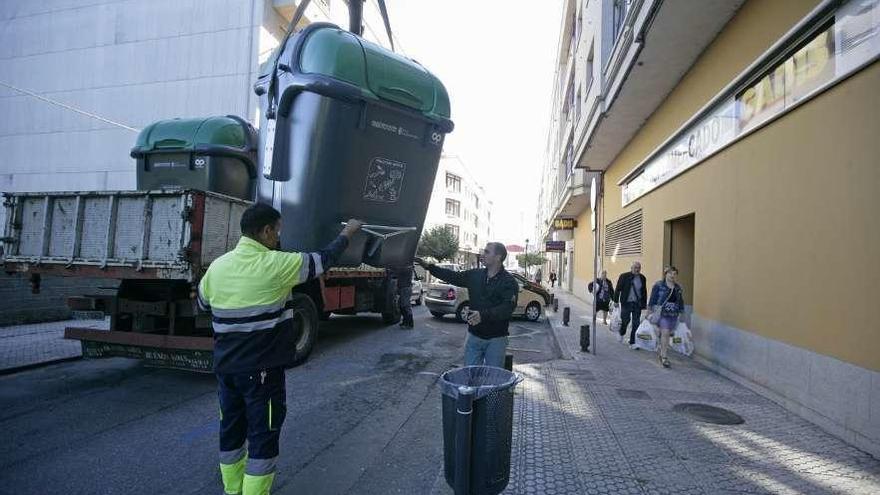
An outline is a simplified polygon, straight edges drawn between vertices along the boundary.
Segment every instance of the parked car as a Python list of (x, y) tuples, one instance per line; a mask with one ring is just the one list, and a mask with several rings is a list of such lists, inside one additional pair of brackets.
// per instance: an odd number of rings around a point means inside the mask
[[(464, 322), (469, 308), (469, 297), (467, 288), (457, 287), (438, 280), (428, 285), (424, 301), (431, 314), (436, 318), (442, 318), (446, 315), (453, 314), (458, 321)], [(544, 305), (549, 305), (551, 298), (549, 292), (519, 275), (513, 274), (519, 286), (517, 305), (513, 313), (513, 317), (523, 317), (531, 321), (537, 321), (542, 315)]]
[(525, 287), (529, 290), (538, 294), (542, 297), (544, 301), (544, 305), (550, 305), (552, 301), (552, 297), (551, 293), (542, 286), (538, 284), (528, 280), (524, 275), (517, 273), (511, 274), (516, 278), (520, 285)]

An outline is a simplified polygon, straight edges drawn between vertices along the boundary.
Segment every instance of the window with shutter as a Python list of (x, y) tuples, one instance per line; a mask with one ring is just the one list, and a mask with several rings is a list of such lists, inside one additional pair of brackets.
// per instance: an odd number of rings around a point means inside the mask
[(642, 243), (643, 221), (642, 210), (638, 210), (606, 226), (604, 256), (629, 256), (642, 254)]

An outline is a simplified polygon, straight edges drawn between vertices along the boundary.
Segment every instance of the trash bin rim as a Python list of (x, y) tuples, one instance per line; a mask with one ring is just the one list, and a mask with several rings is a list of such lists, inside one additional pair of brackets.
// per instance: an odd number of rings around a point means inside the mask
[(495, 390), (502, 390), (514, 387), (518, 384), (523, 381), (523, 377), (518, 374), (499, 367), (484, 365), (470, 365), (447, 370), (440, 375), (440, 380), (444, 387), (448, 389), (455, 390), (456, 394), (459, 387), (463, 385), (450, 381), (446, 378), (449, 373), (469, 369), (478, 368), (482, 369), (487, 368), (494, 370), (499, 370), (511, 375), (510, 379), (501, 384), (493, 385), (466, 385), (475, 390), (475, 399), (480, 398)]

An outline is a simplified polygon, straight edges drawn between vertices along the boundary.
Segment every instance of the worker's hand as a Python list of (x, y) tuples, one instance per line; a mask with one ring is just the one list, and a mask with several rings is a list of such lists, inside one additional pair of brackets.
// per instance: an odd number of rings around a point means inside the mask
[(432, 263), (427, 262), (423, 259), (416, 256), (413, 260), (414, 264), (422, 267), (427, 269), (431, 264)]
[(470, 311), (470, 312), (467, 319), (467, 323), (472, 326), (476, 326), (480, 324), (482, 320), (481, 321), (481, 316), (480, 312), (476, 311)]
[(359, 220), (354, 219), (350, 219), (346, 224), (341, 233), (344, 236), (350, 239), (357, 231), (361, 229), (363, 222)]

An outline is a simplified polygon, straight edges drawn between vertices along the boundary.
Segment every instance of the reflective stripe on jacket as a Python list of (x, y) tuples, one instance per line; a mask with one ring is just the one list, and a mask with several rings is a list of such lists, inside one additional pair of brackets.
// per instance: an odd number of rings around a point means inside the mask
[(347, 238), (339, 237), (326, 249), (318, 253), (301, 253), (270, 250), (255, 240), (242, 236), (236, 247), (213, 262), (199, 284), (198, 301), (202, 310), (211, 312), (214, 335), (214, 371), (218, 373), (239, 373), (268, 368), (290, 366), (294, 357), (295, 344), (300, 329), (294, 327), (293, 311), (291, 307), (291, 289), (295, 286), (320, 276), (347, 246)]

